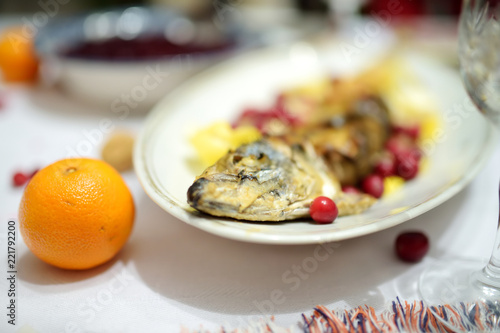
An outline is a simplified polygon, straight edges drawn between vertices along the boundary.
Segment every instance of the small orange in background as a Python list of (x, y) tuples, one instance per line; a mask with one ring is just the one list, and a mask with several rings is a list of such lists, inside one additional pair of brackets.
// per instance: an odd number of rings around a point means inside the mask
[(38, 72), (38, 68), (39, 62), (34, 49), (34, 42), (33, 37), (28, 34), (22, 27), (11, 27), (2, 32), (0, 36), (0, 69), (4, 81), (9, 82), (31, 82), (36, 80)]
[(107, 262), (116, 255), (126, 242), (132, 230), (135, 213), (133, 198), (127, 186), (119, 173), (107, 163), (99, 160), (83, 158), (73, 158), (58, 161), (38, 171), (25, 188), (19, 209), (19, 218), (21, 235), (29, 249), (42, 260), (55, 266), (66, 269), (88, 269)]

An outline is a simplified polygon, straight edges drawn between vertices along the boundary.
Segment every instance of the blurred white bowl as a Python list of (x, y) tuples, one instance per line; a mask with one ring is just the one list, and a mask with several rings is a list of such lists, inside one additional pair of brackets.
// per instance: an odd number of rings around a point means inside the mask
[[(44, 84), (56, 84), (73, 97), (88, 103), (117, 112), (126, 108), (130, 110), (147, 110), (167, 93), (185, 79), (195, 73), (251, 45), (250, 38), (233, 22), (227, 21), (225, 26), (207, 21), (194, 21), (176, 12), (162, 8), (140, 7), (131, 7), (61, 19), (50, 24), (38, 32), (34, 45), (41, 60), (40, 76)], [(128, 41), (140, 40), (149, 36), (163, 36), (171, 42), (186, 45), (193, 43), (201, 47), (192, 52), (164, 55), (157, 54), (146, 55), (144, 43), (140, 44), (139, 54), (129, 56), (91, 55), (68, 51), (89, 43), (104, 43), (117, 40)], [(227, 47), (213, 47), (223, 45)]]

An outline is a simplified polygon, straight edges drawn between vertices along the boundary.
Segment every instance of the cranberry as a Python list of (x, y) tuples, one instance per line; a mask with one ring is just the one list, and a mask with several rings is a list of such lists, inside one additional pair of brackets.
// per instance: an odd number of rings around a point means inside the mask
[(420, 149), (417, 147), (413, 147), (415, 148), (411, 149), (409, 153), (411, 154), (413, 158), (414, 158), (418, 161), (420, 161), (422, 157), (422, 153)]
[(384, 189), (384, 184), (383, 179), (380, 175), (376, 174), (372, 174), (363, 179), (361, 186), (364, 192), (371, 195), (376, 198), (380, 198), (382, 196)]
[(419, 159), (420, 157), (410, 152), (406, 152), (398, 155), (396, 164), (397, 166), (397, 175), (401, 177), (406, 180), (414, 179), (417, 175), (419, 170)]
[(23, 186), (29, 179), (31, 177), (21, 172), (16, 172), (13, 176), (12, 180), (15, 187), (18, 187)]
[(379, 175), (383, 177), (393, 176), (396, 172), (396, 161), (393, 154), (387, 154), (387, 155), (382, 157), (377, 163), (374, 168), (374, 172)]
[(310, 215), (313, 220), (320, 224), (326, 224), (331, 223), (337, 218), (338, 214), (338, 209), (334, 201), (327, 197), (323, 196), (318, 196), (320, 197), (315, 198), (312, 203), (310, 207)]
[(409, 151), (416, 148), (416, 145), (412, 139), (408, 135), (401, 133), (396, 133), (389, 138), (386, 143), (385, 146), (387, 150), (397, 157), (401, 153)]
[(418, 125), (412, 125), (408, 126), (396, 126), (393, 128), (393, 132), (399, 134), (404, 134), (411, 138), (411, 139), (416, 140), (420, 135), (420, 126)]
[(342, 190), (344, 193), (355, 194), (359, 194), (362, 192), (359, 189), (355, 187), (350, 185), (345, 185), (347, 186), (342, 186)]
[(398, 257), (402, 260), (408, 262), (418, 262), (425, 256), (428, 251), (429, 247), (429, 241), (427, 237), (424, 233), (417, 231), (411, 232), (404, 232), (399, 235), (396, 240), (395, 246), (395, 250)]
[(274, 120), (277, 120), (286, 126), (295, 126), (300, 124), (300, 119), (294, 115), (290, 114), (285, 107), (285, 95), (279, 95), (276, 100), (274, 105), (269, 108), (259, 110), (251, 108), (244, 110), (239, 117), (233, 124), (233, 128), (245, 124), (249, 124), (254, 126), (260, 130), (264, 134), (266, 134), (265, 128), (268, 123)]
[(265, 113), (254, 109), (245, 109), (233, 125), (233, 127), (237, 127), (243, 124), (248, 124), (253, 125), (259, 129), (260, 130), (262, 130), (264, 124), (267, 120), (267, 117)]

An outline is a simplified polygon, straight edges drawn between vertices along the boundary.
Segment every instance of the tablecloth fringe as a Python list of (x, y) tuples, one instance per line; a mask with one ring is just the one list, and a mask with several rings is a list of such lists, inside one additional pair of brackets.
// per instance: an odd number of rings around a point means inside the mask
[[(497, 305), (485, 303), (475, 303), (467, 304), (462, 302), (456, 305), (444, 305), (429, 307), (421, 301), (401, 301), (398, 297), (392, 304), (391, 308), (377, 314), (373, 308), (365, 305), (349, 310), (336, 311), (330, 310), (324, 306), (317, 306), (310, 317), (303, 315), (302, 329), (305, 333), (342, 332), (412, 332), (451, 332), (462, 331), (466, 332), (479, 331), (500, 331), (500, 313)], [(457, 328), (451, 330), (449, 327)]]
[(260, 320), (245, 328), (231, 329), (221, 328), (219, 333), (280, 333), (301, 331), (305, 333), (335, 333), (406, 332), (410, 333), (417, 332), (467, 332), (482, 331), (500, 332), (500, 312), (498, 304), (484, 303), (459, 303), (455, 305), (441, 305), (433, 307), (428, 307), (421, 301), (402, 301), (398, 297), (388, 308), (378, 314), (373, 307), (365, 305), (347, 310), (333, 310), (321, 305), (315, 307), (311, 315), (302, 314), (302, 318), (298, 322), (298, 329), (281, 327), (275, 323), (273, 317), (268, 320)]

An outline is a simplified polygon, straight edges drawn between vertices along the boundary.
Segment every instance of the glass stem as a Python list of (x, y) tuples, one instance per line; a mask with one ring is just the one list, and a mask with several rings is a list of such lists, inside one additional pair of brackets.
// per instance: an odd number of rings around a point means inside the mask
[[(490, 259), (483, 271), (484, 278), (487, 280), (482, 279), (481, 278), (482, 282), (487, 284), (496, 288), (500, 288), (500, 214), (499, 218), (495, 243), (494, 244), (494, 248)], [(500, 196), (500, 190), (499, 193)]]
[(484, 269), (487, 274), (493, 278), (498, 279), (498, 283), (500, 286), (500, 232), (497, 232), (496, 242), (495, 243), (495, 247), (489, 262), (485, 269)]

